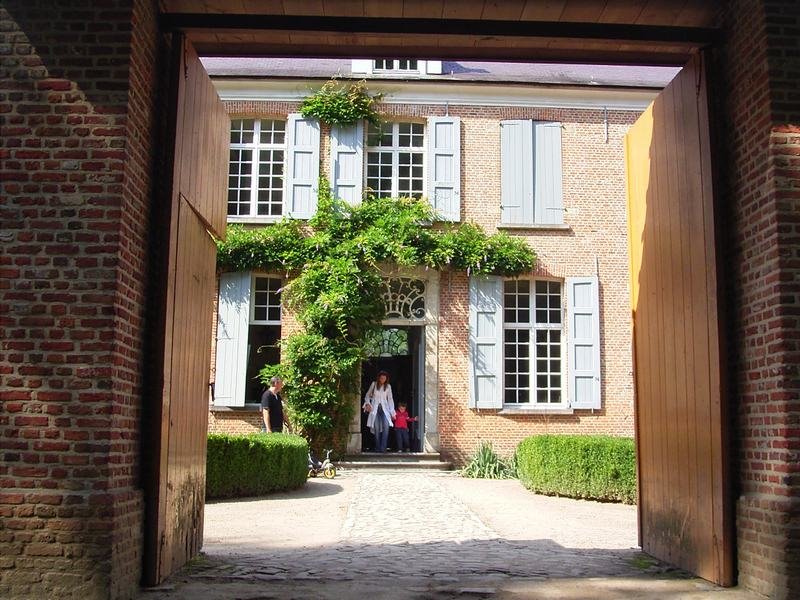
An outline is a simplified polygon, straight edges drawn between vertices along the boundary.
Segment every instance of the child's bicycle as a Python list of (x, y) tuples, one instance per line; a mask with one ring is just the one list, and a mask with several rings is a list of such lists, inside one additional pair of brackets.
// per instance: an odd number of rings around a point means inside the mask
[(336, 475), (336, 468), (330, 459), (331, 450), (326, 450), (326, 457), (324, 461), (316, 460), (309, 450), (308, 457), (308, 477), (316, 477), (321, 472), (326, 479), (333, 479)]

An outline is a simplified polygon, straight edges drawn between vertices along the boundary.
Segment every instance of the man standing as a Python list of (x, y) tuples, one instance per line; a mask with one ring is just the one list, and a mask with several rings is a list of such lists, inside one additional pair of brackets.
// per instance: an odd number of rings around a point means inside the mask
[(263, 394), (261, 400), (261, 405), (264, 430), (268, 433), (278, 433), (282, 432), (284, 422), (282, 400), (280, 396), (280, 392), (283, 387), (283, 381), (278, 377), (272, 377), (270, 380), (270, 386)]

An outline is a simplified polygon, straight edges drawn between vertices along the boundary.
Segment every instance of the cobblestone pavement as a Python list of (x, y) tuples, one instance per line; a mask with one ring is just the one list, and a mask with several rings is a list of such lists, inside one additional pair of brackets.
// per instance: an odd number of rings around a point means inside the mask
[(143, 599), (194, 598), (204, 599), (229, 598), (256, 599), (277, 598), (385, 598), (389, 600), (464, 597), (519, 598), (708, 598), (723, 594), (728, 598), (754, 598), (743, 592), (722, 590), (650, 559), (636, 548), (636, 519), (634, 507), (535, 496), (513, 481), (464, 480), (452, 474), (416, 471), (350, 472), (332, 482), (310, 481), (301, 491), (244, 501), (208, 504), (207, 508), (204, 554), (163, 586), (143, 592)]

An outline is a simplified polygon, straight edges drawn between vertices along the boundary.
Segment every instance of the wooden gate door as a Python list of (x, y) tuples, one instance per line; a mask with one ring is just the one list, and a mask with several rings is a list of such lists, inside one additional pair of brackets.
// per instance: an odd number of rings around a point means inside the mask
[(721, 354), (714, 211), (706, 75), (702, 56), (694, 57), (637, 121), (626, 137), (635, 367), (640, 542), (645, 552), (721, 585), (734, 584), (730, 495), (728, 490), (726, 421), (721, 372)]
[(175, 142), (172, 166), (172, 189), (168, 216), (169, 230), (163, 303), (163, 376), (152, 417), (154, 422), (153, 449), (153, 468), (146, 537), (144, 579), (146, 584), (158, 584), (199, 552), (202, 544), (208, 407), (216, 249), (212, 235), (224, 237), (226, 218), (226, 185), (230, 120), (194, 49), (180, 36), (175, 37), (177, 57), (174, 61), (177, 71)]

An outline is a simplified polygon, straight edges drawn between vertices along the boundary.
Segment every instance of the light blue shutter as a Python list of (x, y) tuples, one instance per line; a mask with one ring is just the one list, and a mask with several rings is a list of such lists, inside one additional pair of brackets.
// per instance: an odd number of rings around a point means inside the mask
[(319, 172), (319, 160), (320, 130), (318, 121), (304, 118), (299, 114), (289, 114), (287, 122), (287, 146), (284, 203), (284, 214), (299, 219), (309, 219), (316, 213)]
[(216, 341), (216, 360), (214, 392), (214, 404), (220, 406), (245, 406), (245, 393), (247, 356), (251, 276), (250, 272), (221, 273), (219, 286), (218, 321)]
[(470, 307), (469, 320), (470, 408), (503, 408), (502, 357), (503, 314), (502, 307), (503, 281), (500, 277), (470, 277), (469, 292)]
[(331, 131), (331, 180), (334, 196), (354, 206), (360, 203), (362, 199), (363, 181), (363, 152), (364, 122), (359, 120), (356, 124), (348, 126), (334, 125)]
[(451, 221), (460, 221), (461, 204), (460, 197), (460, 117), (429, 117), (428, 123), (428, 195), (430, 203), (437, 212), (442, 220)]
[(533, 122), (534, 136), (534, 167), (535, 191), (534, 195), (535, 215), (534, 223), (549, 224), (563, 224), (562, 176), (561, 123), (557, 122), (538, 122)]
[(568, 359), (570, 406), (577, 409), (601, 409), (600, 350), (599, 303), (599, 286), (597, 277), (567, 278)]
[(505, 224), (533, 224), (534, 185), (533, 168), (533, 145), (532, 122), (528, 120), (509, 120), (500, 122), (501, 135), (501, 222)]

